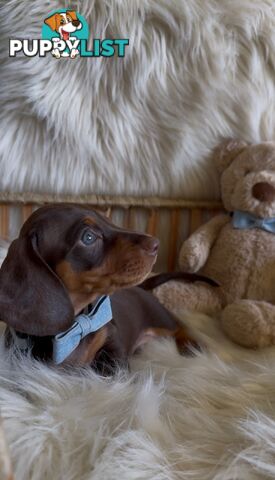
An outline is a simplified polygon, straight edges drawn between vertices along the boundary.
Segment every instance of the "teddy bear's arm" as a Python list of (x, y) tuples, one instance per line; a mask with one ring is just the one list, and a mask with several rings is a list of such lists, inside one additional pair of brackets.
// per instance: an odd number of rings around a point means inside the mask
[(224, 213), (216, 216), (196, 230), (183, 244), (181, 248), (179, 259), (180, 268), (184, 271), (194, 273), (201, 269), (206, 262), (211, 248), (223, 226), (230, 221), (230, 217)]

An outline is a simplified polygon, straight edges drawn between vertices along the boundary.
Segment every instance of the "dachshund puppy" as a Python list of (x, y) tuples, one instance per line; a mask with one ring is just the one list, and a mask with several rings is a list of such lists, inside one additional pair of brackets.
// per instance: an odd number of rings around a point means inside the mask
[(6, 333), (6, 345), (14, 343), (22, 350), (30, 346), (33, 354), (36, 358), (52, 361), (57, 364), (92, 365), (100, 372), (107, 373), (116, 365), (126, 365), (129, 355), (133, 354), (137, 348), (149, 339), (158, 336), (174, 336), (180, 349), (194, 342), (183, 327), (178, 324), (176, 318), (165, 309), (151, 293), (135, 286), (144, 280), (150, 272), (156, 260), (159, 243), (157, 239), (147, 235), (125, 230), (114, 225), (106, 218), (89, 208), (72, 205), (54, 205), (43, 207), (34, 212), (24, 224), (17, 239), (12, 242), (0, 271), (0, 320), (5, 322), (8, 326)]

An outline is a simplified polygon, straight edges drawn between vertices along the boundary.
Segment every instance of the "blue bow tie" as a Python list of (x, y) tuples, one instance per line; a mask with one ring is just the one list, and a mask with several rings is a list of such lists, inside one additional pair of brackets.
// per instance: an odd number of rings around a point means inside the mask
[(275, 233), (275, 218), (260, 218), (253, 215), (249, 213), (241, 211), (235, 211), (233, 215), (233, 225), (235, 228), (244, 229), (259, 228), (266, 231), (271, 233)]
[(53, 359), (54, 363), (59, 364), (63, 362), (77, 347), (82, 339), (91, 333), (95, 332), (101, 328), (113, 318), (110, 298), (107, 296), (101, 296), (88, 314), (81, 314), (77, 316), (72, 326), (66, 331), (55, 336), (53, 340)]

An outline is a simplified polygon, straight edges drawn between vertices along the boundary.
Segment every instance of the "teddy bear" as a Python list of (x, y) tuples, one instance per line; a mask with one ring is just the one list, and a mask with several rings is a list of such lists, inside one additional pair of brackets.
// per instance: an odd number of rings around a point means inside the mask
[(243, 346), (256, 348), (275, 344), (275, 142), (266, 142), (255, 144), (249, 144), (240, 140), (227, 140), (215, 149), (213, 159), (220, 175), (221, 195), (224, 207), (228, 213), (217, 215), (197, 230), (183, 243), (179, 258), (179, 264), (182, 271), (187, 272), (198, 273), (214, 280), (219, 285), (215, 287), (202, 282), (189, 283), (172, 280), (155, 288), (153, 293), (169, 309), (176, 312), (181, 308), (219, 316), (222, 327), (230, 339)]

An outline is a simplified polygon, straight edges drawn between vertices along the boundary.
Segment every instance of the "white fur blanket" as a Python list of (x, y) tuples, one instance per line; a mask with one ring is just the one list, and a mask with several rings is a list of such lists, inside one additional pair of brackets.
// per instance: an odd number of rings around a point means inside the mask
[[(172, 341), (155, 342), (146, 348), (141, 356), (132, 361), (132, 375), (122, 373), (114, 379), (102, 379), (89, 370), (64, 372), (30, 360), (11, 362), (1, 346), (0, 353), (0, 407), (11, 451), (16, 480), (44, 480), (55, 479), (78, 480), (176, 480), (180, 479), (205, 480), (247, 480), (274, 479), (275, 475), (275, 353), (274, 349), (263, 353), (247, 352), (236, 349), (220, 337), (217, 326), (217, 338), (214, 342), (209, 332), (213, 326), (211, 319), (197, 316), (191, 319), (198, 329), (208, 328), (204, 340), (209, 338), (212, 349), (193, 358), (179, 356)], [(220, 352), (215, 355), (214, 345)]]
[(0, 341), (0, 410), (10, 448), (16, 480), (244, 480), (275, 479), (275, 347), (258, 352), (243, 349), (232, 344), (221, 332), (218, 320), (199, 315), (179, 314), (208, 348), (196, 357), (182, 357), (178, 353), (172, 340), (153, 341), (131, 363), (131, 374), (120, 372), (115, 379), (102, 379), (90, 369), (65, 371), (61, 368), (52, 368), (29, 358), (13, 360)]
[[(239, 136), (247, 140), (273, 139), (274, 135), (275, 0), (111, 0), (81, 0), (74, 2), (35, 0), (1, 1), (0, 38), (2, 62), (0, 72), (0, 170), (5, 173), (0, 177), (0, 190), (76, 193), (91, 193), (178, 196), (186, 198), (206, 198), (218, 196), (218, 182), (213, 164), (206, 159), (211, 149), (224, 136)], [(129, 37), (130, 42), (125, 59), (83, 58), (58, 60), (51, 58), (8, 58), (8, 38), (40, 38), (42, 24), (52, 9), (61, 7), (78, 8), (89, 23), (91, 38)]]

